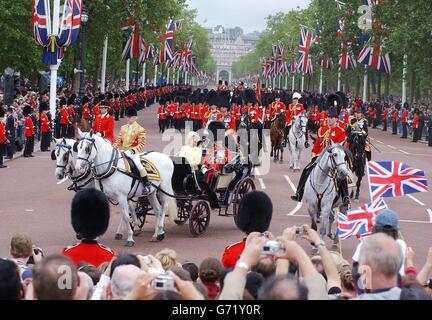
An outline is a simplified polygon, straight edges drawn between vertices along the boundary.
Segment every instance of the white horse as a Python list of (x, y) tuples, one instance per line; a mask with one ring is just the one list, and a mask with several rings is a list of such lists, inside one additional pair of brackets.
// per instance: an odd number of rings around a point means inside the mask
[[(129, 202), (132, 198), (141, 196), (143, 192), (143, 187), (140, 181), (133, 178), (130, 173), (128, 174), (123, 160), (120, 151), (113, 147), (110, 142), (92, 131), (88, 133), (83, 133), (79, 130), (80, 140), (78, 147), (78, 155), (76, 163), (76, 170), (83, 171), (87, 168), (91, 167), (93, 172), (94, 178), (100, 183), (101, 189), (107, 196), (111, 200), (117, 201), (122, 209), (123, 215), (117, 230), (115, 239), (121, 239), (123, 226), (127, 228), (128, 237), (125, 246), (130, 247), (134, 245), (133, 234), (133, 230), (129, 223)], [(176, 200), (168, 195), (173, 195), (171, 180), (174, 170), (174, 165), (171, 159), (162, 153), (152, 152), (145, 155), (145, 158), (151, 161), (160, 173), (160, 181), (152, 181), (151, 191), (148, 197), (149, 202), (153, 209), (156, 217), (155, 230), (151, 241), (159, 241), (163, 240), (165, 236), (164, 227), (164, 221), (166, 212), (173, 222), (177, 215), (177, 207)], [(138, 225), (137, 219), (135, 213), (131, 212), (134, 225)], [(157, 196), (159, 196), (161, 202), (160, 204)]]
[(73, 150), (75, 145), (78, 143), (76, 140), (62, 138), (64, 139), (55, 139), (56, 143), (55, 149), (51, 152), (51, 158), (56, 161), (56, 165), (55, 174), (56, 178), (60, 180), (65, 178), (66, 174), (73, 184), (67, 188), (69, 190), (79, 191), (84, 188), (96, 188), (95, 181), (91, 172), (90, 168), (83, 173), (78, 172), (75, 168), (76, 163), (77, 153)]
[(290, 162), (290, 167), (295, 171), (300, 171), (300, 156), (305, 147), (306, 135), (306, 131), (308, 120), (305, 114), (302, 113), (296, 117), (294, 122), (290, 130), (288, 138), (289, 142), (289, 149), (291, 157)]
[(337, 208), (342, 205), (342, 198), (335, 201), (337, 194), (337, 181), (345, 179), (351, 174), (345, 161), (346, 154), (342, 146), (331, 142), (331, 145), (321, 152), (320, 156), (316, 160), (313, 168), (305, 184), (304, 196), (304, 200), (308, 207), (308, 211), (312, 222), (311, 227), (317, 231), (318, 214), (322, 214), (322, 218), (320, 230), (321, 237), (327, 235), (337, 243), (337, 237), (333, 238), (331, 232), (331, 227), (334, 220), (334, 216), (333, 209)]

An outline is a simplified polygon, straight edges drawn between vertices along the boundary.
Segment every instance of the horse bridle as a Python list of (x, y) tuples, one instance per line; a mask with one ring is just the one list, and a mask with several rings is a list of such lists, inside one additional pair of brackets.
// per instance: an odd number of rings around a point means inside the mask
[(94, 138), (90, 138), (84, 137), (85, 138), (81, 138), (80, 140), (82, 143), (85, 139), (86, 140), (90, 142), (90, 148), (88, 152), (88, 156), (87, 158), (79, 157), (77, 159), (85, 162), (91, 164), (91, 162), (89, 160), (90, 157), (93, 149), (93, 146), (97, 151), (97, 148), (95, 144), (95, 140)]
[(333, 149), (337, 148), (337, 146), (335, 146), (325, 151), (329, 153), (329, 159), (331, 163), (330, 172), (332, 173), (329, 175), (327, 174), (322, 167), (318, 164), (319, 169), (329, 177), (333, 179), (337, 178), (336, 177), (335, 173), (337, 173), (337, 168), (343, 165), (345, 165), (345, 162), (336, 163), (336, 161), (333, 156), (333, 152), (332, 154)]
[(61, 149), (67, 149), (67, 150), (63, 158), (65, 165), (60, 165), (56, 164), (56, 167), (59, 168), (66, 169), (67, 165), (69, 161), (69, 157), (72, 152), (71, 150), (72, 148), (71, 146), (63, 144), (57, 144), (56, 147), (59, 147)]

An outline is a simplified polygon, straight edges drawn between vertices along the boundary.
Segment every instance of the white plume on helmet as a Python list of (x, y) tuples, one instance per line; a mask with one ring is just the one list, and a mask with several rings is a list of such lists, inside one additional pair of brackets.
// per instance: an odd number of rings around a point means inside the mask
[(293, 95), (293, 99), (300, 99), (301, 98), (301, 94), (297, 92), (296, 91)]

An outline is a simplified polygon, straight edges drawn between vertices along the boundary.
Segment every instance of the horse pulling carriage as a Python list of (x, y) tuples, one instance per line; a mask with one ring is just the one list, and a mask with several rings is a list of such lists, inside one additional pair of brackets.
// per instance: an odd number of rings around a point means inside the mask
[[(171, 181), (173, 188), (174, 194), (166, 196), (174, 197), (178, 206), (177, 219), (173, 221), (178, 225), (183, 225), (189, 221), (189, 228), (192, 236), (196, 237), (205, 232), (210, 223), (211, 207), (219, 210), (219, 216), (229, 217), (237, 214), (239, 202), (246, 193), (255, 190), (255, 184), (251, 177), (251, 165), (245, 165), (240, 163), (240, 157), (238, 154), (234, 159), (232, 163), (225, 166), (220, 174), (216, 177), (210, 192), (214, 192), (217, 198), (216, 201), (211, 198), (202, 182), (200, 180), (199, 171), (193, 170), (191, 166), (185, 158), (181, 157), (171, 157), (174, 164), (174, 173)], [(140, 197), (135, 208), (135, 214), (139, 221), (139, 229), (143, 228), (147, 215), (154, 215), (152, 206), (149, 202), (147, 197)]]

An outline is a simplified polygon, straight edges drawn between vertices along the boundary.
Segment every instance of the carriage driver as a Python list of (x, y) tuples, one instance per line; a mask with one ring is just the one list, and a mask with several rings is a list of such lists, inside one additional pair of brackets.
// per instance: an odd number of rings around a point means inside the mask
[[(359, 106), (355, 109), (354, 114), (354, 116), (346, 130), (347, 136), (347, 141), (346, 148), (349, 148), (349, 144), (353, 141), (355, 134), (359, 134), (360, 133), (364, 135), (366, 138), (368, 135), (368, 125), (367, 121), (364, 116), (362, 108)], [(372, 160), (371, 159), (371, 150), (370, 145), (366, 142), (365, 149), (365, 153), (368, 161)]]
[(146, 143), (146, 130), (141, 126), (137, 122), (137, 112), (134, 107), (130, 107), (126, 109), (125, 113), (127, 121), (127, 124), (121, 127), (120, 132), (113, 145), (121, 151), (125, 152), (125, 155), (131, 158), (139, 171), (140, 175), (140, 179), (143, 185), (144, 189), (144, 195), (149, 194), (150, 190), (151, 184), (147, 176), (147, 172), (141, 163), (140, 156), (140, 152), (143, 151), (144, 147)]
[[(290, 198), (301, 203), (306, 182), (312, 170), (316, 164), (316, 160), (323, 150), (330, 145), (330, 139), (335, 143), (343, 144), (347, 138), (344, 130), (338, 126), (338, 120), (339, 112), (337, 108), (331, 108), (328, 114), (328, 125), (320, 127), (312, 152), (312, 160), (304, 169), (300, 178), (296, 193)], [(338, 184), (340, 194), (343, 198), (343, 204), (348, 207), (350, 204), (350, 200), (348, 196), (348, 185), (346, 179)]]

